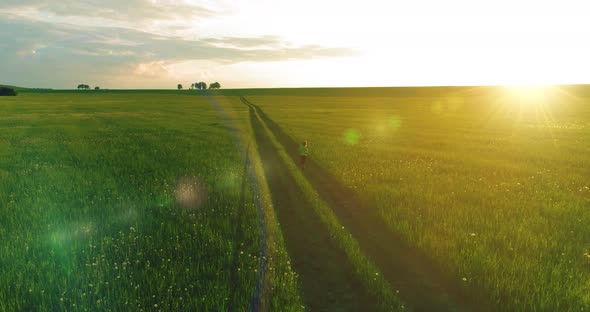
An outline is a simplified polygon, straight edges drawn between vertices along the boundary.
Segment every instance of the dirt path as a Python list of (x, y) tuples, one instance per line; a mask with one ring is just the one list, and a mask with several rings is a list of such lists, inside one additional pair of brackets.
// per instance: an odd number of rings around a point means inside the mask
[(254, 112), (254, 108), (250, 106), (250, 117), (259, 151), (262, 160), (266, 178), (269, 184), (273, 202), (285, 238), (288, 251), (292, 261), (291, 265), (299, 276), (303, 292), (303, 299), (307, 309), (311, 311), (376, 311), (376, 298), (372, 298), (355, 275), (353, 266), (349, 262), (346, 255), (336, 244), (330, 236), (328, 230), (314, 213), (313, 208), (304, 200), (304, 196), (286, 166), (282, 161)]
[[(394, 289), (399, 290), (400, 297), (415, 311), (490, 311), (497, 310), (492, 306), (485, 303), (485, 296), (464, 288), (459, 278), (447, 274), (440, 268), (425, 254), (409, 245), (397, 235), (391, 231), (382, 219), (376, 215), (376, 211), (364, 203), (355, 192), (344, 186), (331, 174), (317, 163), (311, 157), (307, 162), (304, 174), (320, 195), (331, 207), (343, 225), (348, 228), (354, 237), (359, 243), (364, 253), (371, 258)], [(243, 99), (249, 105), (251, 110), (255, 110), (280, 142), (291, 155), (293, 161), (297, 162), (298, 143), (289, 136), (257, 106)], [(264, 149), (274, 149), (268, 144)], [(257, 132), (264, 131), (260, 128)]]

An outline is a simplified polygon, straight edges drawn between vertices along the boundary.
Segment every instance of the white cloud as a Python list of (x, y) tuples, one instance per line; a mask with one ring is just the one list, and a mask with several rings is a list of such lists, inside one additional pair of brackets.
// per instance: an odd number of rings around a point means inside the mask
[(155, 62), (141, 63), (136, 65), (132, 73), (132, 74), (136, 76), (153, 77), (166, 77), (170, 75), (167, 68), (168, 64), (164, 61), (153, 61)]
[[(176, 36), (168, 36), (127, 28), (103, 26), (74, 25), (67, 23), (53, 23), (6, 14), (0, 16), (0, 56), (6, 64), (0, 72), (0, 82), (42, 87), (69, 87), (78, 83), (83, 79), (93, 80), (99, 78), (104, 80), (115, 79), (115, 75), (122, 75), (126, 77), (142, 77), (156, 81), (161, 84), (167, 83), (173, 78), (167, 68), (171, 64), (181, 63), (193, 60), (205, 60), (219, 64), (228, 64), (242, 62), (265, 62), (286, 59), (309, 59), (347, 55), (354, 52), (347, 49), (322, 47), (318, 45), (300, 45), (283, 41), (279, 36), (264, 36), (248, 38), (232, 37), (207, 38), (190, 40)], [(194, 81), (200, 78), (195, 75)]]

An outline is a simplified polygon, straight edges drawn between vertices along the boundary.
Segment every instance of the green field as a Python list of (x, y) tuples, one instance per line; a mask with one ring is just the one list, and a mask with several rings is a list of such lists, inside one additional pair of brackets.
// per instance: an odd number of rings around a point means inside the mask
[[(515, 94), (501, 88), (392, 88), (223, 90), (202, 93), (191, 91), (131, 91), (49, 92), (21, 90), (16, 98), (0, 98), (0, 238), (0, 285), (0, 310), (56, 310), (321, 311), (396, 310), (437, 311), (578, 311), (590, 308), (590, 165), (590, 111), (588, 87), (569, 87), (542, 97)], [(297, 143), (307, 139), (312, 153), (304, 172), (297, 165)]]
[(352, 190), (360, 195), (394, 233), (398, 233), (410, 244), (426, 252), (444, 269), (449, 271), (478, 297), (502, 310), (532, 310), (551, 311), (582, 310), (590, 306), (590, 288), (589, 281), (590, 223), (590, 108), (587, 98), (561, 93), (543, 99), (503, 94), (499, 88), (496, 93), (452, 92), (438, 96), (416, 94), (392, 97), (374, 96), (359, 97), (327, 96), (249, 96), (249, 100), (257, 105), (296, 141), (308, 140), (315, 159)]
[[(244, 159), (219, 116), (205, 98), (176, 95), (114, 94), (89, 95), (57, 94), (20, 94), (16, 98), (0, 98), (0, 236), (2, 240), (0, 247), (0, 311), (112, 310), (187, 310), (194, 311), (245, 310), (250, 304), (255, 292), (260, 251), (258, 218), (252, 188), (245, 176)], [(284, 286), (273, 293), (273, 306), (301, 309), (295, 277), (284, 260), (275, 270), (284, 275), (274, 278)], [(275, 253), (286, 255), (283, 245), (274, 244)]]

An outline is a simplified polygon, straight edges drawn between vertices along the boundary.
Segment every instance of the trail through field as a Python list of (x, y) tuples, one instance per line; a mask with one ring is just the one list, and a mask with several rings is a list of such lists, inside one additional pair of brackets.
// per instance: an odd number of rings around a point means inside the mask
[[(315, 161), (313, 157), (307, 160), (304, 175), (320, 195), (329, 205), (337, 216), (343, 226), (347, 228), (359, 243), (363, 252), (377, 265), (388, 282), (399, 292), (399, 296), (415, 311), (491, 311), (495, 308), (490, 306), (473, 290), (469, 290), (461, 284), (460, 278), (448, 274), (425, 254), (419, 250), (410, 246), (394, 232), (390, 230), (374, 209), (370, 207), (352, 190), (346, 187), (335, 177)], [(289, 226), (306, 227), (294, 230), (300, 233), (318, 231), (315, 227), (322, 227), (308, 208), (296, 207), (300, 197), (296, 195), (299, 191), (294, 183), (283, 183), (280, 189), (272, 189), (272, 194), (292, 194), (295, 205), (285, 196), (274, 205), (284, 213), (295, 208), (286, 217), (291, 220), (291, 224), (283, 224), (285, 231), (289, 232)], [(259, 141), (264, 141), (264, 130), (257, 119), (252, 117), (256, 112), (288, 152), (289, 151), (294, 162), (298, 161), (297, 157), (298, 143), (288, 135), (257, 106), (242, 97), (242, 101), (250, 107), (252, 123)], [(260, 152), (274, 159), (272, 166), (280, 166), (280, 162), (271, 144), (260, 144)], [(312, 289), (304, 287), (305, 296), (322, 296), (327, 290), (322, 288)], [(302, 253), (306, 253), (305, 246), (299, 243), (301, 238), (287, 236), (288, 248), (293, 248), (289, 243), (303, 249)], [(268, 171), (280, 173), (283, 177), (275, 177), (273, 181), (291, 179), (289, 173), (269, 166)], [(306, 219), (296, 222), (296, 214), (303, 213), (305, 209)], [(302, 276), (305, 284), (305, 272), (298, 271)], [(310, 283), (314, 282), (316, 277), (312, 275)], [(323, 274), (333, 274), (331, 271)], [(294, 269), (299, 270), (297, 264)], [(269, 179), (271, 185), (273, 180)]]
[(286, 166), (279, 157), (263, 127), (255, 115), (254, 108), (250, 106), (250, 117), (259, 151), (263, 164), (265, 175), (271, 191), (273, 204), (276, 210), (286, 242), (287, 248), (292, 261), (291, 265), (300, 277), (305, 306), (311, 311), (376, 311), (377, 299), (372, 297), (355, 275), (353, 266), (348, 260), (346, 255), (336, 244), (330, 236), (328, 230), (317, 217), (309, 203), (304, 200), (304, 196)]
[[(244, 167), (240, 187), (240, 199), (238, 205), (238, 212), (236, 216), (236, 220), (234, 236), (234, 243), (232, 259), (232, 270), (230, 276), (230, 286), (231, 294), (228, 311), (232, 312), (237, 310), (236, 307), (237, 298), (239, 294), (237, 290), (239, 281), (238, 275), (239, 259), (241, 247), (239, 243), (241, 238), (244, 234), (243, 220), (245, 213), (245, 198), (247, 182), (247, 169), (249, 162), (248, 154), (246, 151), (245, 156)], [(252, 307), (258, 307), (255, 305), (251, 307), (250, 311), (256, 311), (258, 310)]]

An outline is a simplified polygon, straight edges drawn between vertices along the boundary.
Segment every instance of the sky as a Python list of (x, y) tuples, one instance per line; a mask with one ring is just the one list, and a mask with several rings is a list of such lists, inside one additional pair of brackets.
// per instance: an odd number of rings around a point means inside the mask
[(421, 85), (552, 84), (590, 83), (590, 20), (587, 16), (590, 6), (583, 1), (475, 0), (350, 1), (316, 0), (285, 1), (281, 0), (176, 0), (0, 0), (0, 84), (61, 89), (75, 88), (80, 83), (112, 89), (143, 88), (170, 89), (181, 83), (187, 88), (193, 82), (219, 82), (223, 88), (282, 87), (414, 86)]

